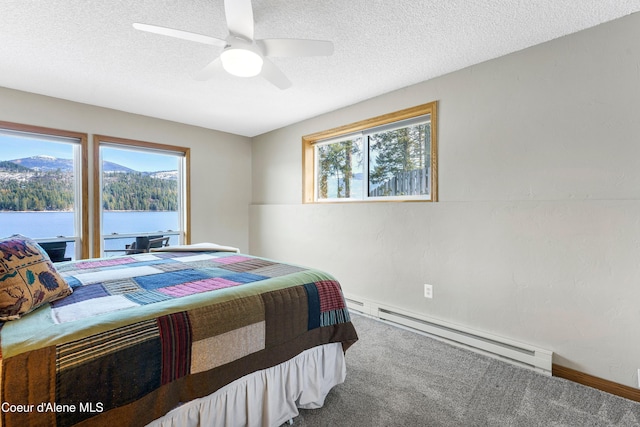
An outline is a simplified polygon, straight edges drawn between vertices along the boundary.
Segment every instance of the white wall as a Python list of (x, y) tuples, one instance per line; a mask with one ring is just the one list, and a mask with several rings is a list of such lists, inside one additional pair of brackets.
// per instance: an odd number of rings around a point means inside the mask
[(191, 220), (192, 242), (215, 242), (239, 247), (245, 252), (248, 248), (248, 216), (247, 207), (250, 202), (251, 186), (251, 140), (244, 137), (127, 113), (8, 89), (0, 87), (0, 120), (88, 133), (90, 143), (95, 134), (189, 147), (191, 151)]
[[(349, 294), (542, 347), (555, 352), (555, 363), (636, 388), (640, 356), (638, 341), (640, 322), (640, 71), (640, 14), (635, 15), (407, 88), (254, 138), (253, 145), (253, 203), (250, 209), (250, 249), (255, 254), (321, 268), (334, 274)], [(303, 205), (301, 183), (301, 136), (435, 100), (439, 100), (439, 203), (403, 203)], [(434, 284), (434, 300), (422, 298), (422, 283)]]

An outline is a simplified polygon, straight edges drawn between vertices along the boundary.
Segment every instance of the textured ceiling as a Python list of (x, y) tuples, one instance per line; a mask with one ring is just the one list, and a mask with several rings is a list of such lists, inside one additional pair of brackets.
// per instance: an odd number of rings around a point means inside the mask
[(417, 1), (363, 0), (253, 0), (256, 38), (298, 38), (332, 40), (336, 50), (332, 57), (296, 58), (274, 58), (273, 62), (294, 82), (291, 88), (281, 91), (260, 77), (240, 78), (221, 72), (209, 81), (197, 81), (192, 76), (219, 54), (220, 48), (133, 30), (132, 22), (149, 23), (224, 38), (227, 34), (222, 0), (1, 0), (0, 5), (0, 86), (51, 96), (248, 136), (253, 136), (397, 89), (590, 27), (640, 10), (640, 0), (425, 0)]

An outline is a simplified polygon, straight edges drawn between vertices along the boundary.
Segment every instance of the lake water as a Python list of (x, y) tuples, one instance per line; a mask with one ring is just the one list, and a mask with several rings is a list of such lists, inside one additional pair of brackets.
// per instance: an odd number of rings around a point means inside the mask
[[(58, 236), (70, 236), (74, 235), (73, 226), (74, 212), (0, 212), (0, 238), (10, 236), (14, 234), (21, 234), (33, 238), (54, 238)], [(178, 230), (178, 224), (179, 216), (177, 212), (137, 212), (129, 211), (119, 212), (103, 212), (103, 226), (104, 234), (114, 233), (123, 234), (156, 233), (161, 234), (169, 230)], [(119, 239), (109, 239), (105, 241), (105, 249), (120, 249), (135, 239), (130, 237)], [(74, 250), (73, 245), (69, 244), (67, 250), (67, 256), (72, 256)], [(178, 244), (178, 236), (171, 236), (170, 245)]]

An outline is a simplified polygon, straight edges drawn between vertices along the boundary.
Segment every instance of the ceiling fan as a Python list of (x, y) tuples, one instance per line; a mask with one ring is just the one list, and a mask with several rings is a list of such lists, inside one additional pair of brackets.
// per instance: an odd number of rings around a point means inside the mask
[(225, 40), (200, 34), (154, 25), (139, 23), (134, 23), (133, 27), (139, 30), (210, 45), (222, 48), (221, 54), (196, 74), (195, 78), (201, 80), (209, 79), (222, 69), (233, 75), (244, 77), (250, 77), (260, 75), (280, 89), (286, 89), (292, 85), (291, 80), (266, 57), (330, 56), (334, 49), (331, 41), (280, 38), (268, 39), (254, 39), (254, 21), (251, 0), (224, 0), (225, 13), (229, 34)]

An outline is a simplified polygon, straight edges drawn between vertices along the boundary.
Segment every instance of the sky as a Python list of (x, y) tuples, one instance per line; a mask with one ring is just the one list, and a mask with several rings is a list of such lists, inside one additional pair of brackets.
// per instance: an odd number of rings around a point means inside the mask
[[(42, 141), (37, 139), (3, 135), (0, 135), (0, 161), (7, 160), (12, 160), (40, 155), (46, 155), (64, 159), (69, 159), (73, 158), (73, 146), (67, 143), (58, 142)], [(103, 160), (107, 160), (127, 167), (140, 172), (152, 172), (159, 171), (176, 170), (178, 165), (176, 157), (154, 153), (147, 153), (130, 150), (103, 148)]]
[(108, 147), (102, 149), (103, 160), (105, 160), (125, 166), (140, 172), (151, 172), (158, 171), (177, 170), (178, 164), (177, 160), (175, 156), (152, 153), (147, 153), (131, 150), (116, 149)]
[(73, 155), (72, 146), (63, 143), (41, 142), (37, 140), (0, 135), (0, 160), (11, 160), (39, 155), (48, 155), (64, 159), (70, 159)]

